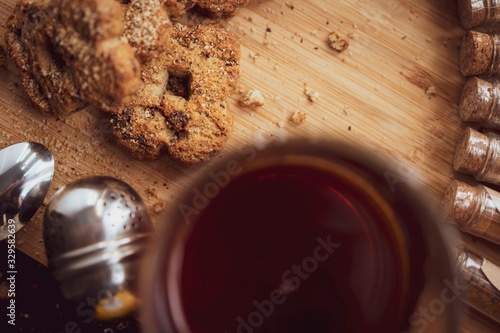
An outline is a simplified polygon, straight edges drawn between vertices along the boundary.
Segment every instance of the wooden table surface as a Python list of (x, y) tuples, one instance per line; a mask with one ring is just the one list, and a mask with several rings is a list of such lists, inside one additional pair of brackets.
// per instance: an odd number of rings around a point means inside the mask
[[(235, 120), (233, 134), (220, 156), (234, 152), (244, 145), (302, 136), (338, 139), (353, 142), (378, 154), (393, 158), (404, 177), (409, 169), (418, 177), (418, 184), (431, 203), (437, 206), (445, 189), (453, 178), (462, 177), (453, 172), (451, 165), (457, 139), (466, 126), (458, 117), (457, 103), (464, 80), (458, 69), (458, 56), (460, 41), (465, 32), (459, 23), (455, 0), (340, 0), (332, 1), (254, 0), (235, 17), (227, 21), (226, 25), (240, 40), (242, 48), (240, 92), (255, 88), (266, 94), (265, 106), (255, 109), (243, 108), (237, 103), (242, 94), (236, 93), (229, 102)], [(0, 148), (21, 141), (35, 141), (43, 143), (53, 152), (56, 162), (56, 173), (46, 202), (57, 189), (79, 178), (94, 175), (107, 175), (120, 178), (134, 187), (145, 201), (156, 225), (164, 223), (166, 214), (176, 206), (176, 201), (197, 174), (210, 169), (210, 163), (189, 168), (180, 166), (163, 157), (155, 161), (135, 161), (111, 142), (105, 118), (96, 111), (84, 111), (61, 120), (41, 115), (31, 107), (20, 86), (19, 74), (11, 62), (6, 69), (0, 69)], [(29, 225), (18, 233), (17, 244), (19, 249), (45, 265), (46, 261), (41, 231), (42, 207)], [(485, 321), (473, 313), (464, 312), (460, 332), (498, 332), (500, 327)], [(462, 239), (472, 248), (492, 261), (500, 263), (499, 248), (464, 234)], [(330, 48), (327, 38), (332, 31), (348, 37), (351, 46), (344, 52), (339, 53)], [(15, 0), (0, 0), (0, 36), (4, 33), (6, 20), (14, 6)], [(290, 117), (298, 110), (307, 113), (307, 120), (299, 126), (290, 123)], [(319, 99), (312, 103), (305, 94), (306, 89), (319, 94)]]

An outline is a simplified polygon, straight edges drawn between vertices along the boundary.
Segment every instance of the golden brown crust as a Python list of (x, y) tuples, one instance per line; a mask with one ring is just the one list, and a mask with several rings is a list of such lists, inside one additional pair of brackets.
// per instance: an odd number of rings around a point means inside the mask
[(126, 7), (125, 14), (125, 29), (124, 36), (128, 42), (134, 49), (137, 55), (142, 58), (148, 59), (166, 50), (169, 46), (169, 44), (172, 27), (167, 10), (162, 5), (162, 0), (131, 0)]
[(115, 110), (112, 118), (113, 132), (118, 142), (138, 158), (156, 158), (165, 150), (173, 159), (186, 164), (193, 164), (207, 159), (220, 150), (229, 137), (232, 124), (232, 118), (226, 106), (226, 100), (236, 87), (239, 75), (240, 50), (237, 41), (221, 27), (200, 25), (191, 29), (179, 23), (174, 23), (170, 50), (143, 66), (143, 86), (130, 106)]
[(53, 32), (54, 42), (65, 60), (71, 68), (75, 84), (78, 88), (83, 99), (95, 105), (105, 106), (126, 104), (139, 88), (140, 84), (140, 64), (132, 47), (121, 39), (124, 29), (122, 6), (114, 0), (83, 0), (79, 1), (67, 0), (54, 0), (54, 23), (48, 26)]
[[(215, 72), (205, 71), (206, 76), (214, 77), (213, 80), (220, 80), (221, 87), (216, 86), (212, 86), (213, 90), (208, 90), (205, 94), (213, 94), (225, 100), (236, 87), (238, 83), (240, 67), (239, 63), (240, 59), (240, 49), (239, 44), (235, 37), (223, 28), (217, 25), (199, 25), (193, 28), (189, 28), (177, 23), (173, 34), (173, 38), (177, 44), (172, 51), (167, 53), (171, 65), (174, 70), (181, 70), (192, 61), (189, 57), (195, 58), (204, 63), (198, 66), (194, 65), (192, 67), (202, 68), (202, 66), (206, 66), (211, 67), (210, 63), (217, 63), (221, 67), (217, 68), (214, 64)], [(199, 92), (199, 89), (192, 87), (193, 93)], [(220, 95), (220, 91), (224, 91), (224, 96)]]
[(329, 43), (331, 48), (338, 52), (342, 52), (346, 50), (349, 46), (350, 43), (348, 38), (343, 36), (340, 34), (336, 32), (331, 32), (329, 35)]
[(198, 11), (207, 16), (214, 18), (226, 18), (231, 17), (237, 14), (238, 10), (242, 7), (248, 4), (249, 0), (197, 0), (196, 7)]
[(33, 104), (44, 113), (52, 113), (59, 117), (63, 117), (90, 104), (102, 107), (125, 105), (140, 87), (140, 64), (131, 46), (122, 40), (124, 29), (122, 5), (113, 0), (84, 0), (80, 1), (62, 0), (41, 1), (24, 0), (19, 2), (8, 22), (6, 37), (9, 53), (22, 73), (22, 80), (26, 91)]
[(139, 159), (154, 158), (159, 156), (170, 138), (166, 137), (168, 132), (166, 120), (159, 109), (155, 107), (132, 106), (123, 109), (113, 115), (111, 122), (113, 129), (113, 133), (119, 144), (130, 152), (132, 156)]
[(81, 99), (66, 65), (50, 40), (46, 26), (49, 19), (47, 15), (47, 8), (43, 3), (23, 0), (18, 2), (6, 25), (7, 30), (5, 35), (7, 51), (20, 71), (22, 81), (25, 91), (33, 106), (44, 113), (51, 113), (59, 117), (63, 117), (87, 106)]
[[(194, 6), (195, 0), (135, 0), (127, 1), (105, 0), (20, 0), (7, 25), (6, 39), (9, 53), (22, 73), (23, 83), (32, 103), (42, 111), (62, 117), (90, 105), (99, 107), (112, 115), (113, 133), (118, 142), (138, 158), (155, 158), (166, 152), (174, 159), (187, 165), (206, 160), (219, 151), (230, 135), (232, 124), (232, 117), (228, 110), (226, 101), (238, 84), (240, 52), (239, 43), (224, 28), (214, 25), (185, 26), (179, 23), (172, 24), (168, 17), (168, 11), (172, 16), (181, 15)], [(228, 16), (247, 0), (210, 4), (218, 17)]]
[(171, 17), (176, 18), (174, 17), (179, 17), (183, 15), (188, 11), (194, 7), (197, 1), (195, 0), (162, 0), (162, 2)]

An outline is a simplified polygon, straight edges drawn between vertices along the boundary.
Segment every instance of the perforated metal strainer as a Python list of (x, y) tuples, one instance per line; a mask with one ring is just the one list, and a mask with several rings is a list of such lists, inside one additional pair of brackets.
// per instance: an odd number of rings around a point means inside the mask
[[(152, 224), (144, 204), (137, 192), (124, 182), (110, 177), (92, 177), (79, 180), (60, 189), (53, 197), (46, 208), (43, 224), (43, 234), (49, 265), (55, 278), (59, 283), (63, 295), (68, 299), (77, 301), (90, 297), (98, 299), (109, 299), (124, 293), (135, 295), (135, 278), (137, 274), (137, 264), (152, 232)], [(116, 311), (116, 299), (112, 303)]]

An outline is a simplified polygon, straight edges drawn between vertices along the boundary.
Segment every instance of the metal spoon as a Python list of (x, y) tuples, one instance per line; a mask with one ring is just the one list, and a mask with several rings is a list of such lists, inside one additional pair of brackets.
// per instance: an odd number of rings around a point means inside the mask
[(6, 147), (0, 151), (0, 240), (4, 239), (21, 229), (34, 215), (42, 203), (46, 195), (52, 180), (54, 172), (54, 160), (52, 155), (48, 149), (41, 144), (32, 142), (23, 142)]

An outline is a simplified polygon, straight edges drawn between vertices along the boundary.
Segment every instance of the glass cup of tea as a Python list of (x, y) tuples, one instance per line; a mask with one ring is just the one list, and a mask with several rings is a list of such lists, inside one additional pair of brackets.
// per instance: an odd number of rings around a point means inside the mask
[(288, 141), (261, 149), (247, 147), (214, 165), (186, 191), (167, 221), (162, 221), (161, 229), (145, 260), (141, 277), (144, 333), (209, 333), (378, 332), (391, 333), (414, 332), (455, 332), (453, 281), (452, 266), (445, 235), (436, 214), (411, 182), (397, 177), (398, 173), (388, 163), (359, 148), (335, 142)]

